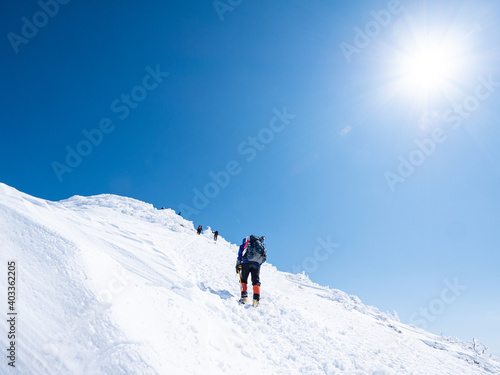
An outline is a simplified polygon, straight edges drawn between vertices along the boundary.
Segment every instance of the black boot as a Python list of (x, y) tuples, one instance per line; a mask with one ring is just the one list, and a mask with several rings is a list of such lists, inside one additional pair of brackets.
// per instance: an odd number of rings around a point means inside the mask
[(245, 304), (247, 302), (248, 298), (248, 292), (246, 291), (242, 291), (241, 294), (241, 299), (239, 301), (241, 304)]

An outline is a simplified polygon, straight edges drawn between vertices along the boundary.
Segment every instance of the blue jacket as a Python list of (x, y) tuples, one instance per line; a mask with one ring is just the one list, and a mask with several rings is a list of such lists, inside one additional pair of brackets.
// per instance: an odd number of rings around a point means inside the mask
[(237, 259), (243, 263), (253, 263), (259, 265), (263, 264), (266, 260), (267, 254), (265, 250), (263, 254), (253, 251), (249, 252), (247, 250), (250, 243), (250, 235), (249, 237), (244, 238), (240, 246)]

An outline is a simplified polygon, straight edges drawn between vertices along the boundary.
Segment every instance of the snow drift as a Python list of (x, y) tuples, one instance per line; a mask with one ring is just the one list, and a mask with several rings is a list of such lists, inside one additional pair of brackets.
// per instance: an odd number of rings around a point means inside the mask
[[(110, 195), (83, 197), (77, 196), (58, 202), (42, 201), (0, 183), (1, 269), (1, 301), (7, 309), (7, 261), (14, 259), (17, 265), (16, 369), (9, 366), (5, 354), (0, 361), (1, 374), (57, 375), (66, 374), (323, 374), (437, 374), (500, 374), (500, 363), (496, 358), (478, 353), (465, 344), (448, 340), (399, 322), (397, 317), (362, 304), (358, 298), (313, 283), (305, 276), (281, 272), (266, 262), (261, 271), (263, 300), (258, 308), (237, 305), (239, 286), (234, 269), (237, 247), (221, 238), (214, 242), (210, 231), (197, 235), (191, 222), (185, 220), (171, 210), (157, 210), (151, 205), (133, 199)], [(0, 326), (2, 348), (8, 348), (6, 313)]]

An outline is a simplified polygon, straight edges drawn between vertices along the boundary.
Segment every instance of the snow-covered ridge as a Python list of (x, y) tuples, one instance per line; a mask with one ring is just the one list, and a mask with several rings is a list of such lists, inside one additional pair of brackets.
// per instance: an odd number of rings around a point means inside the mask
[[(179, 216), (172, 210), (158, 210), (149, 204), (129, 198), (110, 195), (83, 197), (77, 196), (58, 202), (44, 201), (0, 183), (0, 218), (2, 246), (0, 267), (6, 270), (7, 260), (15, 259), (18, 267), (18, 323), (16, 369), (9, 368), (6, 358), (0, 360), (0, 373), (39, 374), (256, 374), (500, 374), (500, 362), (495, 358), (478, 352), (465, 344), (434, 335), (399, 322), (397, 317), (361, 303), (357, 297), (312, 283), (307, 276), (284, 273), (267, 263), (262, 266), (262, 302), (258, 309), (236, 304), (239, 288), (234, 269), (237, 246), (220, 238), (216, 244), (209, 229), (198, 237), (192, 223)], [(0, 323), (0, 342), (7, 348), (7, 326)], [(6, 303), (6, 277), (1, 278), (0, 299)]]

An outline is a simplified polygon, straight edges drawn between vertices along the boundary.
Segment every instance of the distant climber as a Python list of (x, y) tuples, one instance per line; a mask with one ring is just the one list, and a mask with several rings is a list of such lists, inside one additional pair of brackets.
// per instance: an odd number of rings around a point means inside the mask
[(162, 207), (161, 206), (161, 210), (164, 210), (166, 208)]
[(260, 298), (260, 268), (267, 258), (267, 251), (264, 245), (265, 236), (259, 237), (252, 235), (245, 237), (239, 249), (236, 266), (236, 272), (240, 275), (241, 291), (241, 296), (240, 303), (245, 304), (248, 298), (247, 283), (248, 277), (251, 273), (251, 277), (253, 288), (253, 305), (258, 306)]
[(211, 233), (215, 234), (214, 235), (214, 241), (217, 241), (218, 236), (219, 232), (217, 231)]
[(197, 229), (197, 234), (200, 235), (203, 229), (202, 225), (199, 225)]
[(181, 216), (181, 211), (180, 212), (179, 210), (178, 215)]

